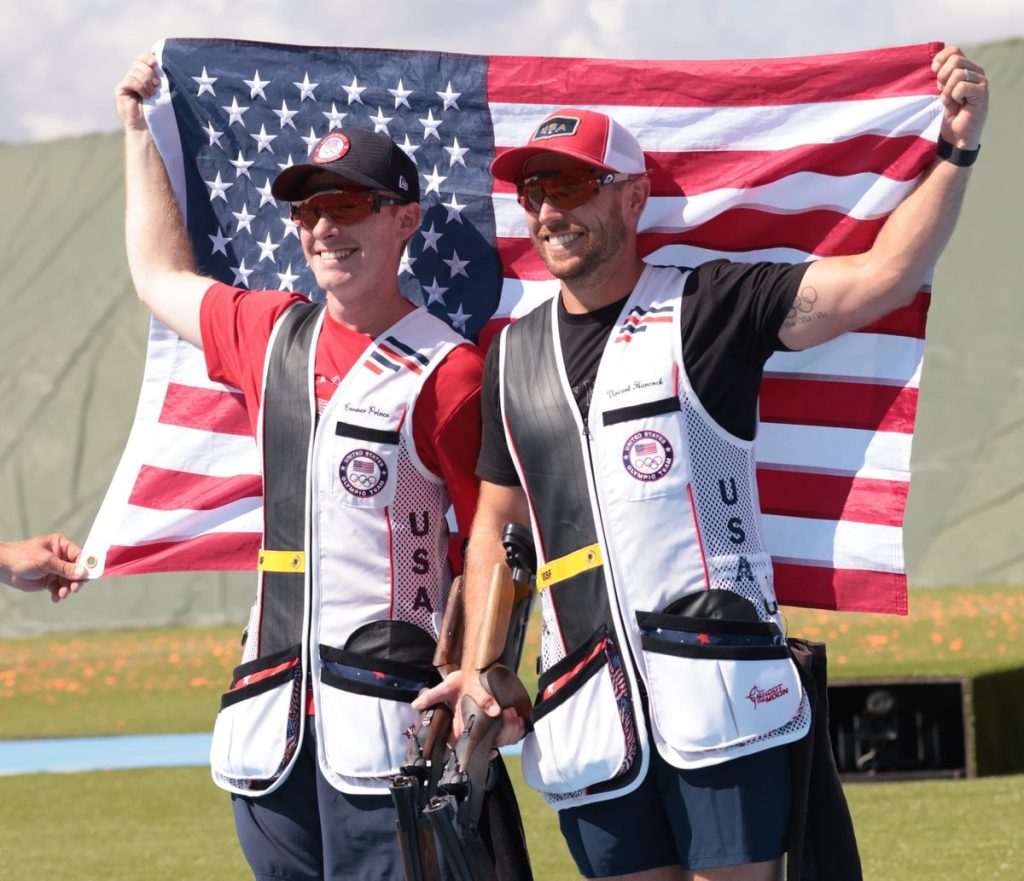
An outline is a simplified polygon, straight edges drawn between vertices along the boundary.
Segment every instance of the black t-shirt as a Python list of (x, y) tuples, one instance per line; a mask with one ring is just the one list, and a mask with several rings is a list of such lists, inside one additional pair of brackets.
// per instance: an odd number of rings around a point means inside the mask
[[(808, 264), (736, 263), (721, 260), (705, 263), (690, 272), (685, 285), (681, 307), (681, 330), (684, 367), (697, 397), (718, 425), (739, 438), (752, 439), (756, 428), (756, 408), (764, 364), (773, 351), (786, 349), (778, 339), (778, 330), (791, 307)], [(583, 417), (588, 414), (596, 373), (609, 335), (627, 298), (591, 313), (567, 314), (560, 298), (556, 306), (563, 360), (568, 380)], [(508, 487), (520, 483), (507, 447), (500, 411), (498, 353), (497, 343), (489, 349), (484, 368), (482, 395), (482, 443), (476, 473), (483, 480)]]

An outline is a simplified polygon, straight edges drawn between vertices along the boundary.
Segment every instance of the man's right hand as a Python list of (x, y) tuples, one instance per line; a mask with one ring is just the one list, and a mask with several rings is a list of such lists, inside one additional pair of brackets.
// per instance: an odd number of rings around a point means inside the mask
[(117, 112), (126, 130), (133, 131), (144, 131), (148, 129), (143, 111), (142, 102), (155, 94), (160, 86), (160, 79), (156, 72), (158, 64), (156, 57), (151, 51), (142, 55), (135, 61), (115, 88), (114, 96)]
[(461, 735), (464, 726), (461, 709), (463, 696), (469, 695), (486, 714), (492, 717), (502, 716), (502, 726), (495, 744), (499, 747), (516, 743), (524, 737), (526, 732), (525, 722), (513, 708), (502, 710), (491, 694), (486, 691), (480, 681), (479, 672), (474, 671), (456, 671), (448, 675), (442, 683), (421, 693), (412, 703), (413, 708), (422, 712), (431, 706), (440, 703), (446, 703), (453, 711), (452, 741), (457, 741)]

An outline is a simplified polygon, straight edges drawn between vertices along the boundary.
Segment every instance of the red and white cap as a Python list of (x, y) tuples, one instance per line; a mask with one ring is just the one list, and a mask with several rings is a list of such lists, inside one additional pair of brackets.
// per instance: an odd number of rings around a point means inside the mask
[(641, 174), (646, 171), (645, 154), (634, 136), (625, 128), (608, 115), (595, 111), (576, 108), (562, 108), (549, 115), (537, 128), (525, 146), (513, 148), (497, 156), (491, 165), (491, 173), (496, 179), (515, 182), (522, 179), (522, 169), (525, 162), (536, 155), (553, 152), (567, 155), (598, 168), (615, 173)]

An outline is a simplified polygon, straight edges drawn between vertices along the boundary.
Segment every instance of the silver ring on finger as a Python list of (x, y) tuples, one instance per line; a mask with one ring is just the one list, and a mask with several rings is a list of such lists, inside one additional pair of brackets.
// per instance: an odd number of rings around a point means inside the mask
[(973, 77), (973, 73), (970, 69), (964, 68), (964, 81), (971, 85), (974, 81)]

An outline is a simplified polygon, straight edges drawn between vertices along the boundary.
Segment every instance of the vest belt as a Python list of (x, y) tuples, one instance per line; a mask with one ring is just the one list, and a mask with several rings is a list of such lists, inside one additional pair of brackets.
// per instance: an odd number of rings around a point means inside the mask
[(272, 572), (305, 573), (305, 553), (301, 551), (279, 550), (271, 550), (261, 549), (258, 556), (257, 566), (258, 570)]
[(536, 581), (538, 590), (543, 590), (583, 572), (603, 565), (603, 559), (599, 544), (595, 543), (572, 552), (549, 562), (538, 570)]

